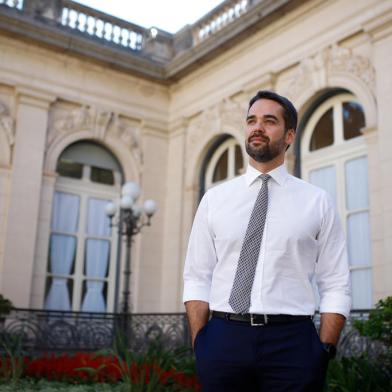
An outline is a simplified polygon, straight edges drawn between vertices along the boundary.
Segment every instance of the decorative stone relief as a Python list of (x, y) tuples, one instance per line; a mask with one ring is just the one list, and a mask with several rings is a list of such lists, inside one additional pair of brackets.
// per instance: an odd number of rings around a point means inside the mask
[(141, 122), (134, 120), (115, 114), (114, 116), (114, 120), (111, 127), (109, 129), (109, 133), (112, 137), (120, 139), (123, 143), (127, 145), (128, 149), (132, 152), (138, 163), (140, 166), (143, 162), (143, 158), (141, 142)]
[(369, 59), (365, 57), (353, 54), (353, 50), (335, 45), (329, 49), (329, 53), (328, 72), (345, 72), (354, 75), (365, 83), (375, 97), (375, 70)]
[(326, 71), (325, 66), (326, 56), (326, 52), (319, 52), (314, 56), (310, 58), (303, 59), (300, 63), (297, 72), (289, 84), (286, 91), (282, 94), (293, 100), (305, 91), (313, 89), (317, 86), (321, 87), (325, 86), (326, 82)]
[(240, 104), (228, 98), (220, 103), (204, 111), (195, 118), (194, 118), (189, 121), (188, 132), (188, 145), (191, 146), (198, 144), (201, 140), (205, 140), (205, 135), (217, 135), (225, 132), (229, 129), (238, 129), (238, 131), (242, 131), (243, 125), (244, 107)]
[(235, 102), (230, 99), (225, 99), (220, 106), (222, 129), (223, 133), (225, 131), (225, 127), (229, 127), (230, 129), (234, 128), (240, 132), (241, 132), (244, 126), (246, 109), (239, 103)]
[[(224, 133), (231, 132), (229, 133), (237, 132), (241, 135), (243, 127), (246, 110), (243, 105), (229, 98), (225, 98), (222, 102), (207, 109), (195, 117), (190, 119), (187, 132), (187, 141), (186, 146), (187, 162), (196, 163), (201, 153), (207, 142), (211, 140), (215, 136)], [(190, 172), (188, 178), (186, 179), (191, 180), (192, 176)]]
[(287, 88), (283, 91), (283, 95), (295, 100), (302, 94), (307, 91), (315, 91), (328, 86), (328, 78), (335, 73), (344, 73), (356, 77), (364, 82), (375, 97), (375, 72), (370, 60), (362, 56), (354, 54), (352, 50), (335, 45), (319, 52), (313, 56), (302, 60), (299, 65), (298, 70), (288, 83)]
[(15, 137), (14, 122), (12, 118), (9, 114), (5, 106), (1, 104), (0, 105), (0, 129), (4, 132), (10, 147), (14, 145), (15, 141)]
[(86, 131), (90, 133), (93, 138), (103, 141), (108, 136), (121, 140), (133, 154), (138, 163), (142, 164), (142, 155), (140, 141), (141, 136), (140, 121), (133, 120), (110, 111), (90, 106), (83, 106), (72, 110), (55, 110), (53, 114), (51, 124), (48, 135), (48, 147), (56, 140), (58, 140), (72, 133)]
[(49, 131), (48, 140), (49, 145), (61, 134), (67, 134), (84, 130), (90, 131), (97, 139), (104, 139), (113, 115), (113, 113), (86, 106), (81, 107), (71, 111), (64, 115), (58, 117), (55, 115), (53, 120), (53, 124)]

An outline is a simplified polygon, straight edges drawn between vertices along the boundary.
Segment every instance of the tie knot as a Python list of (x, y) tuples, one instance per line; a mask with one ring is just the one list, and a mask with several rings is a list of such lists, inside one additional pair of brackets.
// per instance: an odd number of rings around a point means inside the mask
[(263, 183), (266, 182), (268, 182), (271, 177), (269, 174), (261, 174), (259, 177), (262, 179)]

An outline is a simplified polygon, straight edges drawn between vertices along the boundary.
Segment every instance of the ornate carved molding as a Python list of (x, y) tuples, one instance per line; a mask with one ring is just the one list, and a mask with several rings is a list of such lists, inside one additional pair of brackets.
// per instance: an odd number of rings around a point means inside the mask
[(363, 81), (375, 97), (375, 70), (369, 59), (365, 57), (353, 54), (353, 50), (335, 45), (329, 49), (328, 73), (339, 72), (344, 72), (355, 76)]
[(298, 70), (292, 78), (283, 94), (291, 99), (295, 100), (299, 96), (305, 91), (312, 90), (312, 91), (323, 87), (327, 84), (326, 66), (327, 60), (327, 51), (321, 51), (314, 56), (302, 60), (299, 65)]
[(78, 108), (64, 112), (54, 110), (50, 128), (49, 129), (47, 147), (49, 147), (56, 141), (65, 137), (70, 134), (85, 131), (89, 132), (94, 139), (104, 141), (108, 136), (122, 141), (134, 156), (140, 165), (142, 162), (142, 154), (140, 142), (141, 137), (140, 122), (132, 120), (113, 112), (91, 106), (83, 106)]
[(143, 156), (141, 142), (141, 122), (137, 121), (133, 121), (124, 117), (114, 114), (114, 120), (111, 127), (109, 129), (109, 133), (112, 137), (120, 139), (128, 148), (132, 152), (138, 163), (140, 166), (143, 162)]
[(243, 105), (234, 101), (230, 98), (226, 98), (220, 103), (209, 108), (201, 113), (196, 118), (189, 120), (188, 133), (188, 146), (190, 147), (200, 143), (200, 142), (205, 143), (205, 135), (218, 135), (236, 129), (240, 132), (243, 127), (243, 117), (246, 110)]
[(283, 94), (294, 100), (307, 91), (313, 92), (328, 87), (330, 76), (337, 74), (345, 74), (360, 80), (365, 84), (375, 98), (375, 71), (373, 66), (368, 58), (353, 53), (352, 49), (344, 48), (337, 45), (332, 46), (320, 51), (315, 55), (302, 60), (297, 71), (291, 79), (286, 88)]
[[(216, 136), (227, 133), (241, 137), (246, 109), (245, 105), (230, 98), (226, 98), (221, 102), (213, 106), (198, 114), (196, 117), (189, 119), (189, 123), (187, 133), (186, 149), (187, 161), (192, 163), (200, 162), (200, 155), (211, 140)], [(187, 167), (186, 181), (188, 186), (193, 181), (194, 175), (193, 171), (195, 167)]]
[(9, 114), (8, 111), (4, 105), (0, 104), (0, 129), (4, 132), (9, 145), (11, 147), (14, 145), (15, 141), (15, 135), (14, 122), (12, 118)]

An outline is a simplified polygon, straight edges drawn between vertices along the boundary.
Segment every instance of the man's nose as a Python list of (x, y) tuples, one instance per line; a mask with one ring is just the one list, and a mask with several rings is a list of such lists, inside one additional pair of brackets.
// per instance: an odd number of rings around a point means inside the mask
[(265, 132), (265, 130), (263, 122), (260, 120), (258, 121), (256, 121), (254, 125), (254, 131)]

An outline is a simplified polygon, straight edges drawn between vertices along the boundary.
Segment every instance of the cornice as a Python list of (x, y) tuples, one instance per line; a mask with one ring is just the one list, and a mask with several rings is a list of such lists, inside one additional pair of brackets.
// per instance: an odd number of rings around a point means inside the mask
[(164, 69), (161, 65), (130, 50), (122, 49), (95, 39), (58, 25), (46, 23), (45, 21), (32, 18), (0, 6), (0, 31), (13, 38), (36, 44), (86, 59), (95, 61), (101, 64), (108, 65), (113, 68), (125, 72), (129, 72), (137, 76), (164, 83)]

